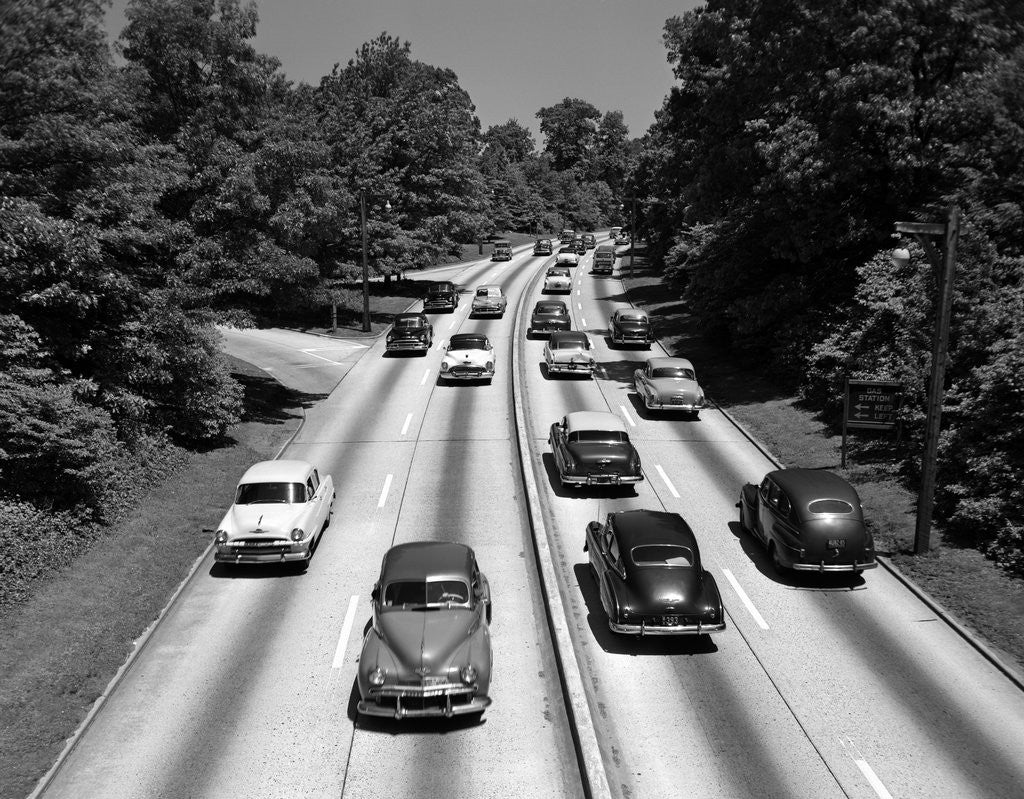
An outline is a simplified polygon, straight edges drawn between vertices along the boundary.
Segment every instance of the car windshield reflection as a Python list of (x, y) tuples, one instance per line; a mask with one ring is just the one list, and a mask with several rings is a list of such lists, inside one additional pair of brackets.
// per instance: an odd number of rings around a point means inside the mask
[(237, 505), (271, 503), (292, 503), (305, 501), (305, 486), (301, 483), (288, 483), (269, 482), (265, 483), (253, 483), (243, 484), (238, 487), (235, 501)]
[(436, 607), (446, 607), (452, 604), (465, 605), (469, 600), (468, 584), (458, 579), (443, 579), (439, 580), (414, 581), (410, 580), (396, 581), (388, 584), (384, 593), (383, 603), (385, 607), (399, 607), (412, 610)]

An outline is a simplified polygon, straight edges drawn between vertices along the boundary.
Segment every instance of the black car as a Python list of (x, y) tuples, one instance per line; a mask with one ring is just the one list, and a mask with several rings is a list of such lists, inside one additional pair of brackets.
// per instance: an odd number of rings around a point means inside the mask
[(553, 254), (553, 245), (550, 239), (546, 238), (536, 240), (533, 252), (533, 256), (549, 256)]
[(459, 293), (457, 288), (452, 282), (446, 281), (429, 283), (423, 299), (424, 311), (434, 311), (445, 310), (454, 312), (459, 303)]
[(558, 330), (571, 330), (571, 320), (565, 302), (553, 300), (543, 300), (537, 302), (532, 313), (530, 326), (527, 330), (528, 337), (535, 333), (543, 334)]
[(650, 510), (634, 510), (608, 514), (605, 524), (593, 520), (587, 527), (585, 548), (612, 632), (640, 636), (699, 635), (720, 632), (726, 628), (724, 609), (719, 590), (713, 576), (703, 568), (695, 535), (684, 519), (676, 513)]
[(819, 469), (785, 469), (768, 472), (759, 485), (747, 484), (742, 488), (739, 502), (741, 527), (755, 536), (767, 549), (778, 573), (790, 570), (829, 572), (858, 572), (877, 566), (872, 534), (866, 525), (859, 497), (855, 489), (838, 475)]
[(433, 328), (423, 313), (400, 313), (395, 316), (392, 328), (388, 333), (386, 339), (386, 352), (405, 351), (418, 351), (425, 355), (432, 345)]
[(583, 486), (615, 486), (632, 484), (644, 480), (640, 458), (630, 440), (624, 424), (614, 413), (593, 411), (577, 411), (566, 415), (561, 421), (552, 424), (549, 435), (555, 465), (562, 485)]
[(653, 327), (646, 311), (632, 307), (617, 309), (609, 319), (609, 336), (613, 345), (640, 345), (650, 350), (650, 345), (654, 338)]

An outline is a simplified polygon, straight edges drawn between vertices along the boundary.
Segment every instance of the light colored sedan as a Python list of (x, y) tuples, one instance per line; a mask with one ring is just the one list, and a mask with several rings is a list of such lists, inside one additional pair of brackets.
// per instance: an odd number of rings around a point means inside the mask
[(580, 258), (579, 254), (574, 247), (567, 246), (560, 249), (556, 257), (556, 265), (563, 266), (574, 267), (578, 266)]
[(217, 562), (234, 564), (287, 563), (308, 564), (316, 545), (330, 521), (335, 495), (332, 477), (328, 475), (321, 476), (312, 464), (299, 460), (276, 460), (257, 463), (247, 470), (237, 485), (234, 502), (217, 528), (215, 542), (215, 558)]
[(468, 381), (485, 380), (489, 382), (494, 377), (494, 352), (487, 336), (481, 333), (454, 334), (450, 340), (441, 364), (439, 377), (440, 381)]
[(545, 344), (544, 355), (548, 374), (581, 374), (592, 378), (596, 367), (592, 344), (587, 334), (579, 331), (556, 331), (551, 333), (549, 341)]
[(478, 286), (475, 290), (471, 308), (471, 315), (476, 316), (490, 315), (503, 316), (507, 306), (507, 298), (500, 285), (492, 284)]
[(705, 394), (697, 381), (693, 365), (688, 359), (673, 357), (655, 357), (647, 360), (643, 368), (635, 371), (634, 376), (635, 389), (648, 410), (667, 410), (687, 412), (696, 416), (700, 410), (706, 406)]
[(548, 268), (545, 276), (543, 289), (544, 293), (571, 293), (572, 276), (569, 268), (562, 266), (553, 266)]

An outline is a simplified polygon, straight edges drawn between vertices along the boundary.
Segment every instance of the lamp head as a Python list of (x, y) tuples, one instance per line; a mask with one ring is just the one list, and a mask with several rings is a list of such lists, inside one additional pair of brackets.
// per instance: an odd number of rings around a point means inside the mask
[(905, 267), (909, 265), (911, 256), (909, 250), (906, 248), (897, 248), (892, 251), (891, 256), (893, 263), (898, 267)]

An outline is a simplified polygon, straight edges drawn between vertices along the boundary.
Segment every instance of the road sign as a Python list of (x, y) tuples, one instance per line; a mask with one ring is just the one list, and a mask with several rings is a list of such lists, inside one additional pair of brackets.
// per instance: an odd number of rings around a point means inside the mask
[(903, 385), (897, 382), (847, 379), (844, 422), (846, 427), (855, 428), (887, 430), (894, 429), (897, 425), (897, 412), (900, 407), (903, 391)]

